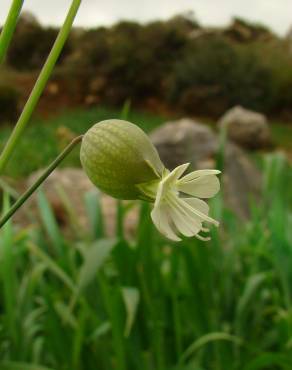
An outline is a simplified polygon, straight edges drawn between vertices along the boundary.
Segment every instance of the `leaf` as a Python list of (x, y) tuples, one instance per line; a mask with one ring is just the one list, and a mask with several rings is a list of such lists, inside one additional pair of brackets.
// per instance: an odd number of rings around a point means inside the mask
[(31, 242), (28, 242), (27, 245), (28, 249), (39, 258), (42, 260), (46, 267), (47, 268), (56, 276), (69, 288), (74, 292), (75, 291), (75, 287), (73, 282), (67, 274), (56, 264), (52, 258), (51, 258), (38, 247), (38, 246)]
[(107, 334), (111, 329), (111, 323), (108, 321), (107, 321), (103, 323), (96, 328), (90, 337), (90, 341), (94, 341), (101, 337), (102, 336)]
[(104, 229), (102, 211), (101, 203), (99, 194), (97, 190), (85, 193), (85, 205), (90, 224), (91, 233), (94, 239), (100, 238), (104, 237)]
[(120, 119), (124, 120), (128, 120), (129, 115), (131, 108), (131, 100), (128, 98), (124, 103), (122, 107), (122, 110), (120, 115)]
[[(16, 260), (13, 251), (14, 244), (13, 229), (11, 220), (9, 220), (3, 227), (0, 233), (0, 249), (2, 254), (1, 257), (1, 284), (3, 280), (4, 305), (2, 309), (6, 319), (9, 333), (14, 340), (16, 340), (17, 334), (17, 326), (18, 324), (16, 319), (17, 315), (17, 309), (20, 307), (17, 307), (16, 302), (18, 281), (16, 273)], [(6, 214), (10, 207), (10, 201), (8, 193), (4, 193), (3, 200), (3, 213)]]
[(69, 308), (63, 302), (59, 301), (58, 301), (54, 303), (54, 307), (56, 311), (64, 323), (68, 324), (74, 329), (76, 329), (78, 325), (78, 323), (76, 319)]
[(194, 353), (207, 344), (214, 341), (229, 341), (235, 343), (233, 344), (241, 345), (243, 344), (242, 339), (236, 336), (227, 333), (221, 332), (213, 332), (202, 336), (191, 344), (182, 355), (179, 361), (179, 363), (183, 363), (184, 362), (190, 357), (194, 355)]
[(140, 298), (140, 294), (138, 289), (133, 287), (126, 287), (122, 288), (122, 296), (124, 301), (127, 314), (126, 323), (124, 333), (125, 337), (129, 336), (135, 319)]
[(95, 243), (87, 250), (84, 258), (84, 262), (80, 270), (77, 288), (78, 293), (85, 289), (92, 281), (96, 275), (96, 274), (103, 265), (110, 254), (112, 250), (116, 244), (116, 239), (101, 239)]
[(244, 313), (246, 308), (248, 308), (250, 303), (254, 296), (257, 291), (261, 286), (266, 279), (268, 274), (266, 273), (258, 273), (253, 275), (247, 280), (244, 291), (242, 295), (239, 300), (237, 307), (237, 313), (240, 318)]
[(48, 235), (59, 254), (62, 254), (63, 246), (63, 239), (56, 220), (52, 209), (43, 191), (41, 190), (37, 193), (38, 205), (40, 213), (43, 223)]

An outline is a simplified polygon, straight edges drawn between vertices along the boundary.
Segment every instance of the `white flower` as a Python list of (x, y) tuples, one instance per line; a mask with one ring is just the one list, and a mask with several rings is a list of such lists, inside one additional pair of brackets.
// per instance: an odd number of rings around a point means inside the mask
[(188, 163), (177, 167), (171, 172), (166, 170), (156, 188), (156, 195), (153, 209), (151, 213), (152, 220), (159, 231), (168, 238), (175, 241), (180, 241), (179, 233), (185, 236), (190, 237), (194, 236), (201, 240), (205, 241), (211, 239), (208, 237), (204, 237), (199, 234), (201, 231), (208, 232), (209, 230), (203, 227), (203, 222), (211, 223), (218, 227), (219, 222), (208, 216), (209, 207), (206, 202), (197, 198), (209, 198), (214, 196), (220, 189), (220, 184), (216, 175), (221, 172), (217, 170), (202, 170), (194, 171), (180, 178), (190, 164)]
[(202, 170), (194, 171), (180, 178), (188, 167), (189, 163), (179, 166), (172, 171), (167, 170), (161, 160), (157, 151), (145, 133), (135, 125), (129, 122), (115, 119), (100, 122), (91, 127), (83, 137), (80, 152), (80, 160), (85, 171), (93, 184), (106, 193), (118, 199), (130, 200), (139, 199), (153, 203), (154, 207), (151, 213), (152, 220), (159, 231), (170, 239), (177, 241), (181, 240), (179, 234), (190, 237), (194, 236), (201, 240), (210, 240), (199, 233), (210, 231), (203, 226), (203, 222), (212, 223), (216, 226), (220, 225), (217, 221), (208, 216), (209, 207), (206, 203), (198, 198), (209, 198), (215, 195), (220, 188), (219, 179), (215, 176), (221, 172), (217, 170)]

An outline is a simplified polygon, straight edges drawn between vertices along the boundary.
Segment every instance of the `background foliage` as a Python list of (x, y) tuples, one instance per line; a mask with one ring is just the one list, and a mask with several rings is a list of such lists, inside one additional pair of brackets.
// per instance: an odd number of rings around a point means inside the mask
[[(237, 104), (268, 114), (291, 118), (292, 94), (292, 68), (291, 37), (281, 38), (275, 35), (265, 27), (235, 18), (230, 26), (220, 29), (210, 29), (201, 27), (195, 19), (185, 15), (179, 15), (167, 21), (158, 21), (143, 25), (134, 22), (124, 21), (108, 28), (103, 27), (87, 30), (75, 29), (63, 51), (53, 78), (56, 90), (54, 105), (95, 105), (101, 103), (113, 105), (122, 105), (126, 99), (131, 99), (134, 106), (145, 107), (157, 111), (167, 110), (217, 117), (233, 106)], [(56, 29), (42, 27), (32, 15), (25, 15), (19, 23), (8, 53), (7, 67), (14, 70), (19, 81), (19, 75), (34, 78), (34, 72), (41, 67), (56, 35)], [(24, 85), (23, 92), (27, 91)], [(17, 87), (14, 80), (12, 84)]]

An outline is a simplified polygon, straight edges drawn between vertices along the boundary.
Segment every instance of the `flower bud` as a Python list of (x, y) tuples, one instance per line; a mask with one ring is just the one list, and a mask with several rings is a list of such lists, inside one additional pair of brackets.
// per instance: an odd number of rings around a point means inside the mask
[(164, 167), (155, 148), (152, 144), (147, 135), (137, 126), (129, 122), (115, 119), (100, 122), (96, 124), (87, 131), (83, 138), (80, 153), (80, 157), (83, 168), (94, 185), (104, 192), (116, 198), (123, 199), (147, 199), (147, 196), (140, 190), (138, 185), (142, 183), (149, 183), (161, 180)]

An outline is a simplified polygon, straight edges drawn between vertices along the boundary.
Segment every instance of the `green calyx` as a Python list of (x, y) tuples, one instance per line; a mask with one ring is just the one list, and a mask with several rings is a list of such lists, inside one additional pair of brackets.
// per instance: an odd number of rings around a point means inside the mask
[(143, 189), (148, 189), (147, 183), (151, 184), (150, 187), (156, 187), (162, 176), (164, 170), (164, 166), (159, 157), (157, 151), (146, 134), (137, 126), (127, 121), (114, 119), (99, 122), (89, 129), (83, 137), (80, 154), (81, 163), (90, 180), (102, 191), (118, 199), (140, 199), (153, 201), (152, 193), (145, 192)]

